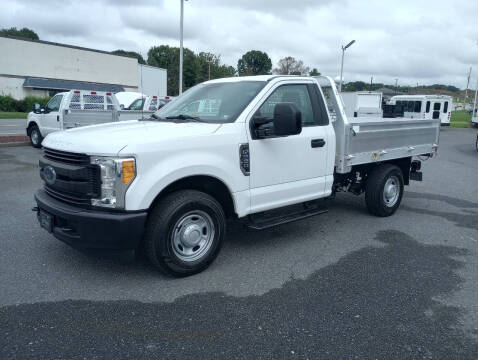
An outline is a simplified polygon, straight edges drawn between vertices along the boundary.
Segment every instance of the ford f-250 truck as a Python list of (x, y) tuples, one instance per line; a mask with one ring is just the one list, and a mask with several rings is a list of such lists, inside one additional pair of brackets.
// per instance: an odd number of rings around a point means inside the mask
[(61, 240), (78, 248), (143, 249), (153, 264), (163, 271), (176, 276), (184, 276), (196, 273), (206, 268), (218, 254), (225, 236), (227, 218), (242, 218), (250, 228), (261, 229), (323, 213), (324, 209), (317, 200), (331, 196), (339, 191), (348, 191), (358, 195), (365, 192), (365, 201), (370, 213), (381, 217), (393, 215), (401, 202), (404, 188), (412, 180), (421, 180), (420, 162), (411, 157), (430, 158), (437, 152), (440, 122), (433, 119), (389, 119), (365, 117), (347, 118), (335, 83), (329, 77), (270, 76), (238, 77), (208, 81), (192, 88), (147, 119), (90, 126), (51, 134), (43, 141), (44, 153), (40, 161), (40, 174), (45, 186), (35, 194), (39, 224)]
[(71, 91), (59, 93), (53, 96), (43, 109), (37, 103), (34, 110), (28, 114), (26, 125), (26, 131), (31, 143), (33, 147), (40, 148), (44, 137), (53, 132), (78, 127), (117, 121), (123, 121), (137, 119), (150, 116), (158, 107), (160, 100), (156, 96), (148, 97), (145, 109), (122, 110), (114, 94), (110, 92), (75, 90), (69, 90)]

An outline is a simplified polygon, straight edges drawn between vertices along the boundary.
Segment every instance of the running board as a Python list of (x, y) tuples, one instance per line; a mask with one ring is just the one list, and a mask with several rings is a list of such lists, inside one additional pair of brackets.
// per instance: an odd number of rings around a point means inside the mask
[(262, 230), (270, 228), (279, 225), (285, 224), (299, 220), (305, 219), (314, 216), (322, 214), (328, 212), (328, 210), (324, 208), (318, 207), (308, 208), (304, 209), (304, 210), (286, 213), (278, 216), (273, 217), (269, 217), (257, 215), (250, 215), (248, 223), (246, 225), (248, 228), (256, 230)]

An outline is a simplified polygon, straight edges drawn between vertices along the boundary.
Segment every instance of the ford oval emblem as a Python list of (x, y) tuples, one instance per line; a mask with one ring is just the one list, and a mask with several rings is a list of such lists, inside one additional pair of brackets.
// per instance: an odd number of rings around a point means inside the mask
[(48, 165), (43, 168), (43, 175), (44, 179), (47, 184), (52, 185), (55, 183), (56, 179), (56, 172), (54, 168), (52, 166)]

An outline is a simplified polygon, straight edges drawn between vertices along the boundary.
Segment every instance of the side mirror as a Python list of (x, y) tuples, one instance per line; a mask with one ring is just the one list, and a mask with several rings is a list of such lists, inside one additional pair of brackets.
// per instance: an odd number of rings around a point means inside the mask
[(124, 110), (124, 104), (120, 104), (120, 110)]
[(33, 112), (39, 114), (37, 113), (41, 113), (41, 107), (39, 103), (35, 103), (34, 106)]
[(291, 103), (277, 103), (274, 108), (273, 124), (274, 126), (274, 135), (279, 136), (283, 136), (296, 135), (301, 133), (302, 127), (302, 116), (300, 111), (295, 104)]

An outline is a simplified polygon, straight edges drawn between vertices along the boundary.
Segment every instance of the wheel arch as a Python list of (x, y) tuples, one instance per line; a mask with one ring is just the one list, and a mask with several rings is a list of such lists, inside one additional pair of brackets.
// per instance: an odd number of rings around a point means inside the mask
[(209, 175), (193, 175), (191, 176), (187, 176), (176, 180), (161, 190), (156, 196), (151, 204), (150, 209), (154, 208), (166, 195), (178, 190), (197, 190), (208, 194), (217, 200), (222, 206), (227, 218), (232, 218), (237, 217), (235, 208), (234, 199), (230, 190), (224, 182), (216, 177)]

